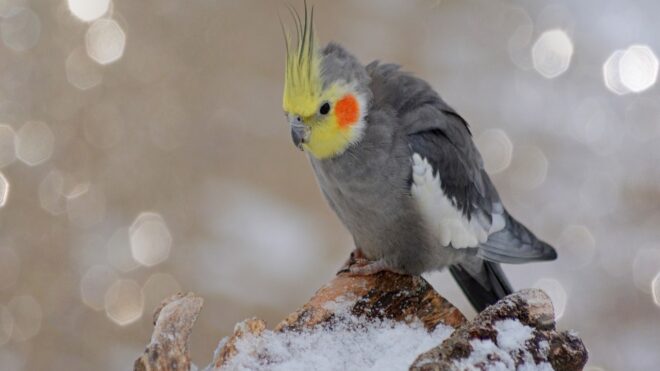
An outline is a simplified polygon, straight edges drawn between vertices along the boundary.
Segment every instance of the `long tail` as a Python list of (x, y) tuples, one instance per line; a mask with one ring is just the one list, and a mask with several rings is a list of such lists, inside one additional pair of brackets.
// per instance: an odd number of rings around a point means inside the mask
[(450, 272), (474, 308), (479, 312), (498, 301), (500, 299), (514, 291), (499, 264), (481, 259), (476, 260), (465, 263), (456, 264), (449, 267)]

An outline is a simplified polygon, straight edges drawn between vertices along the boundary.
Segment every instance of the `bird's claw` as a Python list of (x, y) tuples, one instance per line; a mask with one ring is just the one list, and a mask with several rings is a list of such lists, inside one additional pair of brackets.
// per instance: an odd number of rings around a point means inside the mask
[(349, 267), (349, 275), (354, 276), (360, 276), (373, 275), (385, 271), (396, 273), (402, 273), (387, 265), (387, 263), (382, 259), (374, 261), (370, 261), (365, 259), (357, 262), (353, 265)]

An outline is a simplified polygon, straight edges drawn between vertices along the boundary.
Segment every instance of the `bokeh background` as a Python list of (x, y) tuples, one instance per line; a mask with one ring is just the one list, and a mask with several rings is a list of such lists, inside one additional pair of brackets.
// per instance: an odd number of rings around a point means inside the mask
[[(220, 338), (229, 334), (237, 321), (257, 315), (273, 324), (293, 310), (334, 274), (352, 248), (350, 237), (323, 201), (304, 155), (293, 148), (281, 107), (284, 52), (278, 14), (288, 20), (284, 1), (175, 0), (0, 0), (0, 370), (128, 370), (150, 337), (152, 310), (164, 296), (179, 290), (196, 291), (207, 300), (192, 339), (193, 360), (204, 366)], [(554, 299), (561, 329), (576, 328), (591, 351), (590, 370), (652, 370), (660, 365), (660, 91), (656, 84), (660, 41), (658, 1), (591, 0), (525, 1), (455, 0), (377, 1), (316, 1), (317, 31), (321, 41), (338, 40), (366, 63), (374, 59), (396, 62), (427, 80), (466, 118), (502, 197), (511, 212), (559, 250), (557, 262), (505, 267), (515, 287), (544, 287)], [(473, 312), (447, 273), (428, 275), (435, 288), (471, 316)]]

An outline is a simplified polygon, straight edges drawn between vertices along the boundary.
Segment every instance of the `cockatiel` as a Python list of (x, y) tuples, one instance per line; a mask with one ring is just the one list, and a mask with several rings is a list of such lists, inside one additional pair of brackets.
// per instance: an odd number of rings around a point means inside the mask
[(293, 11), (297, 34), (295, 43), (285, 34), (287, 48), (283, 105), (294, 144), (307, 153), (321, 190), (329, 204), (353, 236), (356, 248), (352, 254), (353, 262), (347, 268), (354, 275), (368, 275), (384, 270), (415, 275), (447, 267), (476, 310), (480, 311), (513, 291), (498, 263), (521, 263), (556, 259), (556, 252), (551, 246), (541, 241), (507, 212), (485, 170), (479, 153), (472, 140), (468, 124), (424, 81), (400, 70), (398, 65), (373, 62), (364, 66), (339, 44), (331, 43), (319, 48), (314, 35), (313, 10), (309, 16), (306, 8), (303, 18)]

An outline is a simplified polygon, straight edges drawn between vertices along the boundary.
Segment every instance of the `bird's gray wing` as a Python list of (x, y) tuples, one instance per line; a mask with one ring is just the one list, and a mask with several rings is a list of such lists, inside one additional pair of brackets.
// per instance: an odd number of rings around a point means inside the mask
[[(469, 223), (475, 230), (480, 227), (488, 234), (484, 242), (483, 235), (478, 244), (471, 246), (461, 246), (476, 248), (476, 255), (492, 262), (513, 263), (556, 259), (556, 253), (552, 247), (534, 236), (528, 229), (518, 222), (506, 212), (492, 183), (484, 169), (482, 160), (472, 140), (467, 123), (438, 97), (437, 101), (433, 101), (411, 110), (401, 118), (412, 152), (425, 160), (432, 169), (434, 177), (438, 175), (442, 191), (451, 204)], [(413, 178), (410, 185), (414, 185)]]

